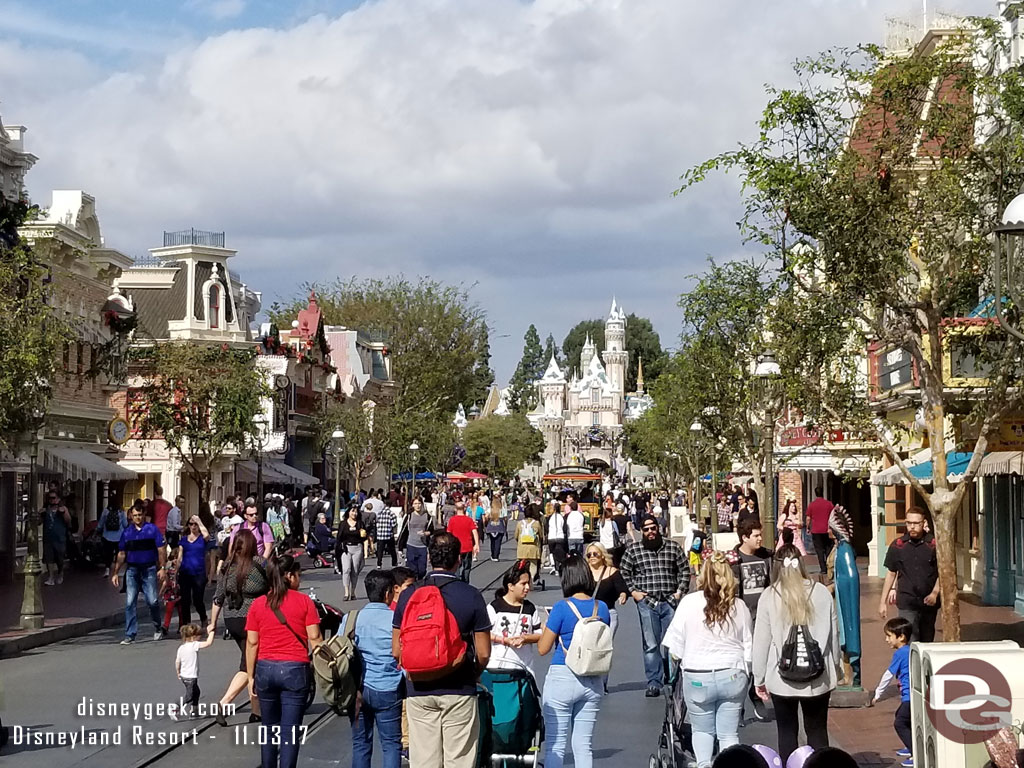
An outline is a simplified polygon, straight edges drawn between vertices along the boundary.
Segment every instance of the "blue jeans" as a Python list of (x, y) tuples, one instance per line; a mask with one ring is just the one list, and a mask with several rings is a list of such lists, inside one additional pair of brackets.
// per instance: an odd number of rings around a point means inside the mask
[(643, 600), (637, 603), (641, 630), (645, 673), (648, 687), (661, 687), (667, 680), (670, 670), (666, 669), (667, 655), (662, 646), (662, 641), (674, 614), (674, 609), (668, 602), (659, 602), (653, 607)]
[(409, 546), (407, 549), (407, 567), (414, 572), (417, 579), (421, 579), (425, 576), (427, 568), (427, 547), (417, 547)]
[(137, 608), (137, 600), (141, 592), (149, 609), (155, 630), (159, 632), (162, 628), (162, 621), (157, 583), (157, 566), (133, 566), (129, 565), (125, 571), (126, 601), (125, 619), (126, 623), (125, 636), (134, 640), (138, 631)]
[(734, 669), (700, 672), (683, 671), (683, 692), (692, 728), (692, 740), (698, 768), (711, 768), (716, 734), (722, 750), (739, 743), (738, 731), (749, 680), (746, 672)]
[(382, 755), (382, 768), (400, 768), (401, 762), (402, 728), (402, 703), (398, 689), (390, 692), (379, 691), (369, 687), (364, 687), (362, 693), (362, 702), (357, 720), (352, 724), (353, 757), (352, 764), (353, 768), (370, 768), (373, 751), (373, 734), (375, 725), (379, 733)]
[(473, 557), (473, 551), (460, 554), (460, 563), (458, 573), (458, 577), (465, 582), (469, 583)]
[(259, 702), (265, 738), (261, 748), (262, 768), (295, 768), (302, 739), (300, 728), (306, 709), (309, 689), (312, 684), (310, 663), (258, 660), (255, 672), (255, 688)]
[(601, 699), (602, 678), (598, 676), (588, 677), (577, 677), (565, 664), (552, 664), (549, 669), (544, 684), (542, 706), (546, 732), (544, 768), (562, 768), (571, 724), (573, 761), (575, 768), (593, 768), (592, 740)]

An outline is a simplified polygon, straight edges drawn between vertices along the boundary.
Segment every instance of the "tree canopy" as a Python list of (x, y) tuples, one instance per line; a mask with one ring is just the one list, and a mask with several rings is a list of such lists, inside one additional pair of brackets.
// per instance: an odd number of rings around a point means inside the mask
[(535, 408), (539, 400), (536, 383), (543, 375), (548, 361), (541, 346), (540, 338), (535, 325), (531, 324), (527, 330), (524, 339), (523, 353), (509, 384), (508, 406), (513, 412), (526, 413)]
[[(770, 90), (756, 140), (688, 171), (683, 178), (683, 190), (714, 169), (736, 169), (742, 176), (745, 194), (744, 236), (764, 247), (782, 270), (783, 283), (771, 311), (776, 353), (790, 377), (789, 396), (812, 425), (852, 429), (871, 435), (925, 502), (933, 516), (938, 550), (943, 618), (947, 641), (960, 638), (954, 526), (956, 515), (987, 448), (989, 436), (1008, 412), (1021, 406), (1021, 345), (995, 323), (988, 271), (992, 233), (1002, 209), (1024, 182), (1024, 78), (1019, 70), (1004, 67), (1009, 45), (996, 22), (975, 19), (964, 29), (902, 57), (871, 46), (829, 53), (796, 64), (797, 87)], [(930, 489), (909, 472), (906, 457), (918, 403), (926, 426), (923, 444), (932, 447), (933, 483)], [(890, 376), (869, 380), (864, 359), (870, 349), (878, 360), (897, 361), (915, 374), (892, 388)], [(961, 483), (948, 481), (946, 445), (974, 452)], [(1020, 319), (1020, 307), (1005, 306), (1014, 323)]]
[(511, 414), (507, 416), (490, 416), (470, 422), (464, 430), (462, 438), (466, 452), (464, 465), (468, 468), (479, 472), (509, 478), (525, 465), (539, 462), (545, 444), (543, 435), (529, 423), (525, 416), (520, 414)]
[(61, 312), (56, 310), (51, 302), (52, 286), (46, 268), (28, 244), (19, 236), (18, 228), (36, 210), (23, 201), (9, 201), (0, 194), (0, 295), (4, 295), (4, 307), (0, 317), (0, 333), (5, 340), (3, 363), (0, 368), (0, 445), (12, 446), (22, 434), (38, 425), (40, 420), (34, 413), (45, 414), (51, 395), (56, 366), (62, 344), (73, 338), (72, 329)]
[(201, 500), (208, 500), (214, 466), (227, 453), (252, 451), (264, 436), (255, 421), (264, 413), (265, 401), (271, 394), (265, 375), (254, 363), (254, 356), (250, 351), (190, 342), (165, 342), (152, 347), (132, 350), (133, 366), (144, 381), (133, 393), (134, 422), (141, 438), (162, 440), (198, 487)]

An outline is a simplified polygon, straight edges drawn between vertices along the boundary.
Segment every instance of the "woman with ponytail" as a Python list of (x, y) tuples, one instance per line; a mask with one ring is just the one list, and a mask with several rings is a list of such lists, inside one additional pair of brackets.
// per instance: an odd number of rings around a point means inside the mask
[(752, 654), (752, 622), (750, 612), (743, 600), (737, 598), (737, 584), (732, 567), (724, 553), (716, 551), (709, 554), (700, 572), (697, 591), (686, 595), (680, 602), (662, 643), (678, 661), (682, 676), (681, 682), (693, 732), (693, 744), (698, 768), (711, 767), (716, 735), (721, 749), (739, 743), (738, 732), (749, 682), (749, 671)]
[(491, 633), (492, 651), (488, 669), (527, 669), (535, 676), (536, 645), (540, 639), (543, 623), (540, 612), (531, 601), (525, 599), (531, 590), (532, 580), (530, 562), (520, 559), (504, 574), (501, 587), (497, 590), (495, 598), (487, 608), (492, 624)]
[[(776, 551), (772, 585), (764, 591), (758, 604), (754, 642), (753, 671), (757, 695), (765, 701), (770, 697), (773, 703), (777, 724), (779, 752), (784, 766), (798, 745), (798, 710), (802, 710), (807, 743), (817, 751), (829, 746), (827, 727), (828, 708), (831, 691), (836, 687), (841, 661), (835, 603), (827, 588), (808, 576), (799, 550), (793, 544), (785, 544)], [(790, 663), (793, 653), (808, 667), (798, 682), (793, 674), (780, 668), (780, 659)], [(813, 652), (815, 645), (821, 656)], [(813, 664), (805, 662), (813, 658)]]

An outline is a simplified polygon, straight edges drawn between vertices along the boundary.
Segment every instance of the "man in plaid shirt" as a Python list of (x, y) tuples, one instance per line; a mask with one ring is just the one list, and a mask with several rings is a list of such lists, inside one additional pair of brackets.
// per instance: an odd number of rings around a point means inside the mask
[(689, 589), (690, 573), (688, 557), (679, 544), (662, 536), (658, 519), (651, 515), (644, 515), (641, 520), (642, 541), (629, 543), (621, 561), (620, 570), (637, 606), (641, 625), (645, 672), (647, 680), (646, 698), (661, 696), (661, 688), (668, 680), (667, 658), (663, 654), (662, 641), (674, 614), (675, 607)]
[(395, 536), (395, 530), (397, 526), (397, 520), (395, 514), (390, 507), (385, 506), (378, 511), (376, 521), (376, 538), (377, 564), (378, 568), (382, 567), (385, 551), (390, 554), (393, 568), (397, 566), (397, 554)]

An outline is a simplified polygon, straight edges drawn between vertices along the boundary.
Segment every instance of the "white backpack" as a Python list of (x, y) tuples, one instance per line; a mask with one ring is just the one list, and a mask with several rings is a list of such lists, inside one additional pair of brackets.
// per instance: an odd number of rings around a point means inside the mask
[(610, 670), (613, 652), (613, 640), (611, 627), (598, 617), (597, 600), (595, 595), (593, 615), (583, 618), (571, 600), (566, 601), (569, 607), (578, 619), (568, 648), (559, 640), (565, 654), (566, 666), (579, 677), (606, 675)]

